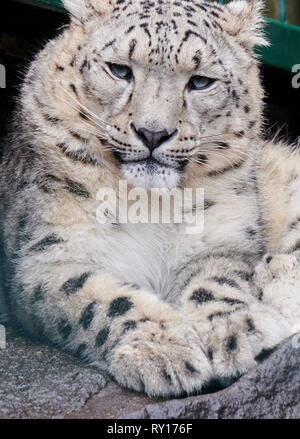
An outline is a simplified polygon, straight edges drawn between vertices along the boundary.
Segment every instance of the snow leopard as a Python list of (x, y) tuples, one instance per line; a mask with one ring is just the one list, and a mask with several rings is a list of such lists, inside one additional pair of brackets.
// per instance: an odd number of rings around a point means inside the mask
[[(299, 252), (300, 248), (300, 155), (297, 146), (274, 140), (263, 141), (263, 90), (255, 47), (268, 45), (264, 35), (263, 0), (233, 0), (223, 6), (219, 2), (196, 0), (63, 0), (71, 21), (35, 57), (26, 73), (4, 148), (0, 176), (2, 261), (1, 266), (2, 313), (26, 335), (72, 353), (74, 357), (99, 367), (121, 386), (155, 397), (173, 397), (204, 392), (211, 382), (232, 382), (267, 358), (279, 343), (299, 331), (300, 304)], [(187, 234), (185, 222), (122, 222), (108, 204), (99, 202), (99, 191), (107, 188), (117, 195), (120, 181), (126, 182), (131, 189), (143, 188), (147, 194), (153, 189), (181, 193), (186, 189), (203, 188), (204, 197), (194, 209), (204, 211), (204, 226), (199, 234)], [(99, 210), (107, 220), (99, 221)]]

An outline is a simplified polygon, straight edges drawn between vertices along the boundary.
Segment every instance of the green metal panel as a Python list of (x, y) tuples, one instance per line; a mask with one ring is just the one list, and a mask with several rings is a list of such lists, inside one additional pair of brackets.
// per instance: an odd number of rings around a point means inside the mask
[[(262, 57), (262, 62), (268, 65), (284, 69), (291, 70), (292, 66), (296, 64), (300, 64), (300, 27), (298, 26), (287, 24), (284, 21), (286, 17), (286, 4), (285, 0), (278, 0), (280, 9), (280, 17), (282, 21), (278, 21), (271, 18), (267, 18), (266, 29), (266, 33), (268, 38), (271, 43), (271, 46), (267, 48), (258, 48), (257, 51)], [(16, 0), (26, 3), (53, 9), (61, 12), (64, 11), (61, 0)], [(222, 3), (226, 3), (226, 0), (218, 0)]]
[(45, 8), (54, 10), (62, 12), (63, 10), (64, 12), (64, 8), (61, 0), (15, 0), (20, 2), (25, 3), (36, 6), (44, 7)]
[(291, 70), (292, 66), (296, 64), (300, 64), (300, 27), (284, 23), (271, 19), (267, 19), (266, 28), (266, 34), (268, 39), (271, 43), (271, 46), (267, 48), (258, 48), (257, 52), (262, 55), (262, 62), (271, 66)]

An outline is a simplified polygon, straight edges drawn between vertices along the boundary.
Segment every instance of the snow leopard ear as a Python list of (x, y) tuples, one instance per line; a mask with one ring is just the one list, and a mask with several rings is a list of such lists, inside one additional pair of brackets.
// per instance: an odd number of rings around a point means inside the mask
[(70, 13), (73, 21), (78, 22), (76, 23), (81, 24), (90, 17), (97, 15), (103, 15), (113, 10), (114, 5), (118, 0), (63, 0), (64, 6)]
[(225, 26), (227, 33), (237, 37), (242, 45), (251, 49), (255, 46), (268, 46), (269, 42), (265, 38), (263, 31), (264, 22), (262, 13), (264, 6), (264, 0), (234, 0), (227, 4), (225, 8), (230, 15)]

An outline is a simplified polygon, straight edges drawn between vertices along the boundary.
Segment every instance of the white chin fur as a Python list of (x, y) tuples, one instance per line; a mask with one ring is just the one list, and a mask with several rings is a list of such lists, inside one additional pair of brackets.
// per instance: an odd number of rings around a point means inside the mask
[(150, 169), (145, 166), (138, 164), (122, 164), (121, 169), (123, 177), (127, 182), (135, 187), (147, 189), (156, 188), (165, 188), (172, 189), (176, 187), (179, 182), (180, 176), (179, 172), (174, 169), (168, 167), (160, 166), (154, 170)]

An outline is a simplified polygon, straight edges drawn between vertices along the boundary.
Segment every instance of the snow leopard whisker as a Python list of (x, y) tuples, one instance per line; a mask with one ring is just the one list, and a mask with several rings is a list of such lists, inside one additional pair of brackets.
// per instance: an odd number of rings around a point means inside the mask
[(214, 168), (205, 161), (200, 159), (198, 159), (195, 157), (188, 157), (187, 160), (188, 162), (193, 163), (194, 163), (208, 167), (209, 169), (213, 171), (216, 168)]
[(210, 154), (223, 159), (224, 158), (229, 164), (233, 162), (227, 157), (223, 154), (216, 151), (204, 150), (206, 149), (202, 150), (201, 148), (200, 154), (202, 153), (207, 154), (205, 153), (210, 153)]
[[(94, 117), (92, 112), (91, 112), (90, 112), (87, 108), (83, 114), (92, 122), (98, 127), (102, 129), (107, 130), (108, 124), (104, 124), (104, 122), (98, 122), (98, 121), (93, 119), (92, 117)], [(72, 104), (68, 101), (60, 97), (59, 96), (60, 101), (67, 105), (71, 108), (76, 111), (78, 111), (78, 108), (73, 104)], [(74, 102), (79, 104), (80, 107), (82, 107), (82, 105), (79, 101), (75, 100), (74, 99), (65, 89), (63, 89), (70, 97)], [(85, 114), (88, 110), (91, 115), (91, 117), (89, 114)], [(86, 108), (85, 106), (84, 109)]]
[[(199, 153), (207, 154), (208, 153), (216, 157), (223, 158), (227, 161), (228, 165), (233, 166), (238, 163), (241, 158), (237, 151), (232, 151), (235, 155), (235, 157), (233, 157), (233, 161), (229, 159), (226, 154), (222, 153), (222, 151), (217, 151), (209, 149), (205, 149), (201, 148), (198, 152)], [(191, 157), (194, 163), (198, 163), (202, 165), (206, 165), (209, 166), (208, 163), (200, 159), (195, 156), (194, 157), (192, 156), (187, 158), (188, 161)], [(215, 167), (210, 169), (215, 170)], [(250, 157), (251, 159), (251, 156), (247, 156)]]
[[(90, 134), (92, 134), (102, 138), (104, 140), (108, 139), (106, 135), (107, 133), (103, 127), (98, 126), (97, 122), (92, 119), (89, 115), (85, 113), (86, 117), (95, 125), (92, 125), (82, 121), (82, 124), (91, 128), (98, 130), (94, 132), (90, 132)], [(67, 105), (74, 110), (78, 110), (76, 107), (69, 102), (61, 98), (60, 99), (63, 103)]]
[(86, 127), (87, 128), (81, 128), (81, 131), (88, 132), (88, 133), (93, 135), (97, 137), (99, 137), (104, 140), (108, 140), (108, 137), (106, 133), (104, 133), (92, 125), (88, 123), (82, 122)]
[[(111, 126), (98, 116), (79, 101), (78, 99), (74, 98), (71, 93), (67, 91), (64, 87), (59, 84), (58, 84), (61, 89), (77, 104), (84, 110), (85, 114), (87, 113), (93, 118), (95, 118), (95, 120), (91, 119), (91, 120), (102, 128), (106, 129), (107, 130), (111, 128)], [(57, 85), (57, 82), (56, 81), (52, 81), (55, 82)]]
[(200, 137), (196, 140), (202, 141), (204, 139), (212, 139), (221, 137), (225, 137), (225, 138), (229, 136), (231, 137), (234, 133), (235, 132), (230, 132), (228, 133), (223, 133), (215, 134), (208, 136), (198, 136)]
[(226, 162), (228, 166), (232, 166), (232, 167), (240, 162), (241, 159), (238, 157), (232, 159), (234, 160), (231, 160), (227, 157), (219, 155), (213, 153), (215, 157), (225, 159), (225, 163)]
[[(224, 149), (220, 149), (217, 147), (210, 147), (210, 146), (206, 144), (207, 145), (199, 146), (195, 152), (196, 154), (201, 153), (203, 152), (212, 154), (213, 153), (226, 157), (228, 156), (228, 150)], [(232, 149), (229, 151), (231, 156), (234, 155), (239, 156), (250, 157), (248, 158), (254, 157), (248, 152)]]
[[(252, 159), (254, 156), (254, 154), (240, 150), (230, 150), (230, 155), (232, 156), (236, 156), (240, 159), (242, 155), (245, 159), (246, 158)], [(218, 155), (223, 157), (227, 157), (226, 150), (218, 149), (206, 149), (201, 147), (198, 151)]]

